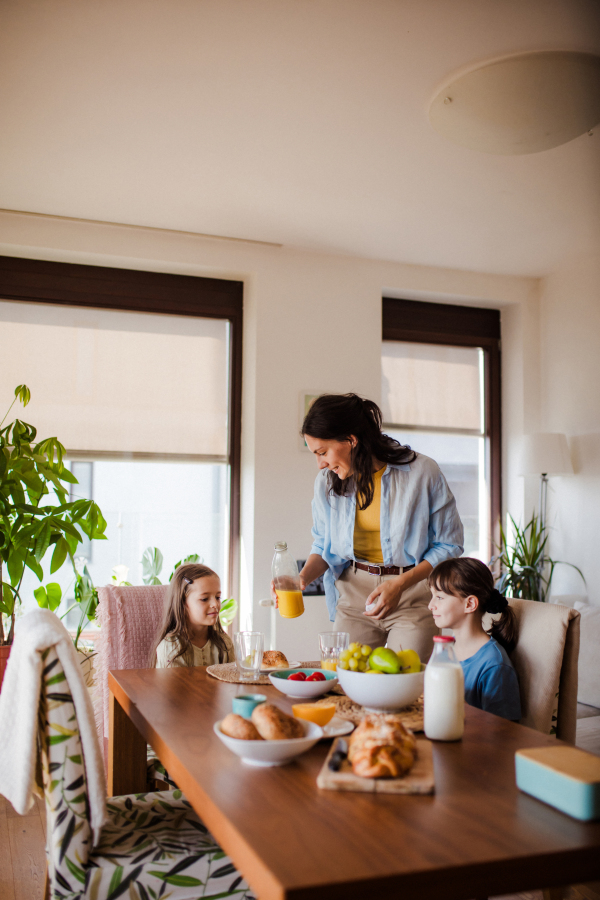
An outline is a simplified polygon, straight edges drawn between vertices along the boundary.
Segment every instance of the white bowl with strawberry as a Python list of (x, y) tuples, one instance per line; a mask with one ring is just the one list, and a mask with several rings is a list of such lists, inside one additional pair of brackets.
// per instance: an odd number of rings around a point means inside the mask
[(338, 682), (337, 675), (330, 671), (308, 668), (284, 669), (269, 673), (269, 679), (275, 688), (291, 698), (314, 699), (330, 691)]

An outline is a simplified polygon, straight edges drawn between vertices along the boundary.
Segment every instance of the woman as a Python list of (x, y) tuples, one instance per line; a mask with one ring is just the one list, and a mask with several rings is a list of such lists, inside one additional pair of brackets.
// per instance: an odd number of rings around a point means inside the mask
[(377, 405), (354, 394), (332, 395), (318, 396), (304, 419), (302, 433), (311, 452), (315, 454), (320, 471), (316, 479), (313, 505), (313, 546), (300, 576), (303, 587), (324, 573), (326, 599), (331, 621), (335, 621), (335, 630), (349, 632), (351, 640), (375, 646), (386, 644), (393, 649), (415, 649), (423, 661), (428, 661), (437, 629), (427, 608), (431, 597), (426, 581), (434, 566), (446, 559), (460, 556), (463, 551), (463, 529), (453, 496), (437, 463), (382, 433), (382, 413)]

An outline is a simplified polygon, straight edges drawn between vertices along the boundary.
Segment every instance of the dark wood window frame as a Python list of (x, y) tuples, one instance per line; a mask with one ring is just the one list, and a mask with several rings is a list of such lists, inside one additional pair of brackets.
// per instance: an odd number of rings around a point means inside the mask
[(484, 350), (485, 404), (485, 435), (489, 438), (490, 454), (490, 558), (493, 551), (493, 545), (499, 541), (499, 526), (501, 519), (501, 393), (500, 310), (390, 298), (384, 297), (382, 312), (382, 340), (440, 344), (457, 346), (480, 347)]
[(0, 299), (169, 315), (226, 319), (230, 324), (229, 367), (230, 385), (229, 406), (228, 455), (230, 466), (230, 487), (229, 583), (230, 591), (236, 590), (239, 583), (240, 487), (241, 469), (242, 322), (243, 314), (243, 282), (192, 276), (7, 257), (0, 257)]

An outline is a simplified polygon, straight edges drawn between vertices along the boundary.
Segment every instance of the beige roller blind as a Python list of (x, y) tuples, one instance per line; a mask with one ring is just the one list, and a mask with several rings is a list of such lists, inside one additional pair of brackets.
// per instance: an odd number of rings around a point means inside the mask
[(40, 437), (56, 436), (70, 450), (122, 453), (181, 454), (196, 456), (227, 457), (228, 360), (228, 324), (225, 320), (130, 313), (1, 301), (0, 306), (0, 380), (4, 406), (8, 408), (15, 385), (25, 382), (31, 390), (32, 400), (26, 409), (13, 407), (19, 417), (36, 426)]
[(480, 404), (480, 349), (407, 342), (385, 341), (383, 345), (382, 362), (382, 412), (386, 423), (408, 426), (481, 431), (482, 423)]

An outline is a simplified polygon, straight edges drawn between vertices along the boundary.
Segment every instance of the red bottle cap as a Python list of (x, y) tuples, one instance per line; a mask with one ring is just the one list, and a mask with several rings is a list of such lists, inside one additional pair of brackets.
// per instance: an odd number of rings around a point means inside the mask
[(434, 636), (433, 639), (434, 642), (445, 643), (451, 643), (455, 642), (455, 638), (453, 636), (443, 635), (438, 636)]

